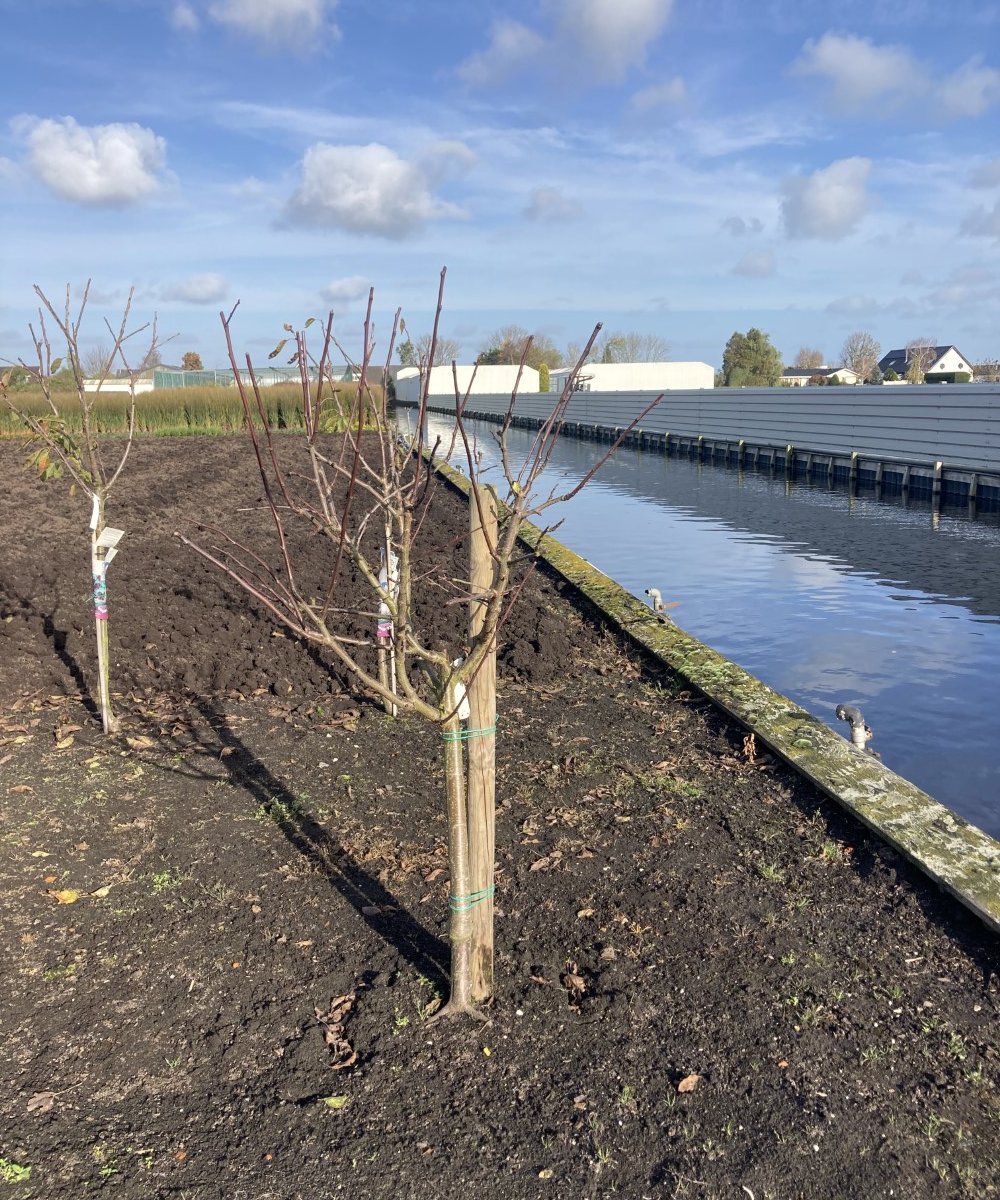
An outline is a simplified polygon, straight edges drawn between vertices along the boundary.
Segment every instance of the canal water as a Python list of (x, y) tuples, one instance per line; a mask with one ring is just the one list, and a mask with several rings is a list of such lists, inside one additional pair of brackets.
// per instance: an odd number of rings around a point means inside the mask
[[(929, 504), (849, 496), (845, 490), (621, 448), (582, 492), (550, 514), (565, 521), (554, 535), (642, 599), (645, 587), (658, 587), (678, 624), (845, 735), (833, 712), (839, 702), (861, 707), (884, 763), (996, 838), (1000, 836), (1000, 518), (994, 513), (971, 519), (962, 511), (933, 513)], [(566, 490), (607, 450), (593, 443), (560, 438), (543, 485)], [(471, 424), (485, 462), (496, 461), (495, 425)], [(514, 461), (526, 452), (534, 433), (512, 429), (509, 439)], [(429, 436), (451, 440), (448, 420), (429, 416)]]

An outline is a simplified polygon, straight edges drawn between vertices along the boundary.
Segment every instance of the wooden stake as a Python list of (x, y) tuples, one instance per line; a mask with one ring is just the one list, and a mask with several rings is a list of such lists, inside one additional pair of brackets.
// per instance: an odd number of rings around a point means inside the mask
[(103, 505), (99, 496), (94, 494), (91, 527), (91, 564), (94, 593), (95, 626), (99, 682), (99, 697), (103, 730), (106, 735), (119, 732), (120, 724), (112, 709), (110, 694), (110, 664), (108, 626), (106, 561), (98, 542), (104, 530)]
[[(481, 897), (471, 910), (472, 999), (478, 1003), (492, 995), (494, 983), (494, 914), (493, 889), (495, 873), (495, 733), (473, 733), (468, 740), (468, 783), (466, 795), (470, 858), (470, 887), (473, 894)], [(472, 595), (487, 598), (496, 583), (496, 565), (492, 550), (497, 544), (497, 520), (496, 497), (491, 487), (475, 484), (475, 494), (470, 495), (470, 574)], [(468, 687), (469, 731), (494, 729), (496, 722), (496, 637), (480, 669)], [(472, 645), (483, 636), (486, 600), (481, 598), (470, 603), (470, 633)]]

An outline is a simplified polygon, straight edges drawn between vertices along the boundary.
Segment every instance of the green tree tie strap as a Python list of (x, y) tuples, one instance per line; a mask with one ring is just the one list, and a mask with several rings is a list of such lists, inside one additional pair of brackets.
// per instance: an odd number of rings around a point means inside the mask
[(496, 733), (497, 725), (495, 720), (494, 724), (488, 727), (477, 729), (466, 729), (456, 732), (443, 731), (441, 735), (442, 739), (447, 742), (467, 741), (480, 736), (490, 736)]
[(453, 896), (449, 898), (449, 907), (456, 912), (462, 912), (470, 910), (492, 896), (495, 890), (495, 885), (491, 885), (486, 888), (463, 896)]

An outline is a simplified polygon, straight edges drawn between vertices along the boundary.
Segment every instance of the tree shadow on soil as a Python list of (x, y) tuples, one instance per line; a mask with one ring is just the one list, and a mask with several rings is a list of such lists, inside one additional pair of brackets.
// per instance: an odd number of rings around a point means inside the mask
[(209, 745), (199, 737), (199, 748), (220, 762), (232, 784), (250, 795), (294, 848), (320, 870), (332, 887), (356, 910), (363, 920), (420, 974), (424, 975), (443, 992), (447, 993), (449, 949), (444, 942), (421, 925), (380, 882), (361, 867), (342, 844), (305, 811), (299, 799), (267, 767), (228, 726), (223, 713), (203, 699), (195, 700), (195, 707), (214, 732), (219, 744)]
[(45, 637), (50, 641), (57, 656), (71, 677), (80, 695), (81, 702), (89, 715), (98, 721), (102, 721), (100, 711), (90, 692), (84, 672), (75, 657), (66, 650), (68, 631), (56, 627), (52, 613), (42, 613), (28, 600), (21, 598), (21, 606), (41, 618)]

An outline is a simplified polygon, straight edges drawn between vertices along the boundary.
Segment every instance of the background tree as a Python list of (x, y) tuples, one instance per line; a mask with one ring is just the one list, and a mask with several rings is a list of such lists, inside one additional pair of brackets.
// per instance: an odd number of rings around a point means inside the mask
[(821, 351), (817, 349), (808, 347), (800, 347), (795, 357), (793, 365), (797, 368), (804, 369), (815, 369), (824, 366), (824, 357)]
[(200, 371), (204, 370), (203, 363), (200, 354), (193, 351), (184, 352), (181, 363), (181, 369), (185, 371)]
[(82, 354), (81, 365), (85, 377), (89, 379), (102, 379), (111, 373), (113, 366), (114, 352), (111, 346), (106, 342), (99, 342)]
[(562, 354), (546, 334), (539, 332), (531, 333), (517, 325), (509, 325), (500, 328), (491, 335), (486, 344), (477, 356), (477, 362), (483, 365), (519, 365), (523, 360), (525, 365), (538, 370), (544, 362), (551, 368), (560, 366), (564, 360)]
[(881, 356), (881, 347), (877, 339), (870, 332), (860, 330), (852, 332), (846, 339), (841, 350), (841, 365), (849, 368), (855, 372), (862, 381), (874, 380), (878, 367), (878, 363)]
[(723, 358), (723, 370), (724, 386), (731, 387), (749, 386), (764, 387), (775, 387), (780, 382), (783, 370), (781, 355), (767, 334), (756, 328), (752, 328), (744, 334), (735, 331), (726, 345)]
[[(47, 481), (68, 473), (90, 504), (90, 552), (98, 668), (100, 708), (104, 733), (116, 733), (120, 725), (111, 707), (107, 585), (107, 567), (115, 556), (122, 531), (106, 526), (106, 503), (129, 455), (135, 431), (135, 384), (152, 360), (160, 358), (155, 321), (132, 330), (128, 329), (134, 292), (130, 292), (117, 330), (105, 321), (111, 341), (100, 378), (106, 376), (117, 360), (129, 381), (128, 433), (123, 444), (116, 443), (108, 462), (97, 425), (95, 408), (101, 392), (84, 387), (88, 376), (80, 349), (80, 332), (91, 288), (88, 280), (75, 311), (71, 289), (67, 286), (64, 306), (57, 310), (37, 284), (34, 289), (39, 299), (38, 327), (28, 326), (35, 353), (32, 364), (21, 360), (19, 365), (42, 395), (47, 411), (41, 417), (18, 403), (10, 394), (11, 371), (0, 377), (0, 400), (21, 419), (39, 447), (28, 462)], [(151, 331), (144, 349), (135, 357), (130, 356), (130, 341), (147, 330)], [(54, 358), (49, 323), (55, 323), (66, 353)], [(72, 381), (72, 388), (57, 386), (68, 374)]]
[[(398, 351), (401, 366), (422, 368), (428, 365), (433, 366), (449, 365), (460, 358), (461, 346), (457, 340), (439, 336), (435, 341), (432, 334), (424, 333), (414, 341), (407, 336), (399, 342)], [(430, 361), (432, 346), (433, 341), (433, 362)], [(402, 330), (405, 334), (405, 323)]]
[[(273, 433), (257, 382), (247, 383), (233, 348), (230, 314), (222, 320), (265, 499), (262, 513), (273, 529), (273, 544), (240, 545), (223, 526), (202, 526), (211, 544), (199, 545), (176, 535), (246, 590), (297, 637), (330, 653), (347, 671), (361, 692), (438, 725), (443, 739), (447, 814), (449, 824), (451, 996), (442, 1014), (480, 1014), (477, 1006), (492, 990), (492, 902), (495, 873), (492, 806), (495, 682), (485, 678), (495, 654), (497, 631), (524, 584), (525, 551), (518, 538), (526, 523), (579, 492), (610, 454), (614, 446), (573, 485), (543, 493), (538, 483), (551, 457), (572, 393), (579, 362), (519, 466), (506, 445), (514, 414), (514, 397), (498, 430), (499, 466), (484, 462), (463, 422), (461, 403), (443, 455), (457, 454), (469, 485), (471, 562), (457, 573), (450, 563), (418, 557), (420, 533), (433, 527), (431, 461), (443, 443), (426, 444), (428, 378), (412, 423), (405, 429), (390, 422), (387, 409), (368, 388), (374, 291), (369, 294), (355, 418), (343, 442), (330, 448), (319, 436), (322, 407), (335, 382), (329, 375), (333, 314), (328, 318), (317, 354), (310, 353), (305, 331), (294, 334), (304, 400), (304, 435), (299, 445)], [(421, 629), (421, 596), (438, 612), (468, 605), (469, 619), (450, 646)], [(318, 535), (330, 546), (327, 578), (304, 580), (296, 559), (295, 546)], [(383, 645), (391, 652), (396, 688), (388, 686), (376, 659)], [(493, 471), (503, 501), (498, 507), (483, 472)], [(470, 728), (462, 730), (462, 696), (468, 691)], [(655, 407), (659, 397), (622, 433), (615, 446)], [(445, 277), (443, 270), (437, 304), (440, 315)], [(436, 345), (436, 320), (429, 359)]]
[(611, 333), (602, 337), (595, 348), (593, 360), (603, 363), (629, 363), (662, 362), (669, 358), (669, 345), (666, 340), (658, 335), (631, 331)]
[(993, 360), (984, 360), (973, 365), (973, 376), (975, 381), (980, 382), (996, 382), (1000, 381), (1000, 360), (995, 359)]
[(907, 362), (906, 378), (908, 382), (918, 384), (923, 382), (925, 374), (936, 356), (936, 339), (921, 336), (913, 339), (906, 344)]

